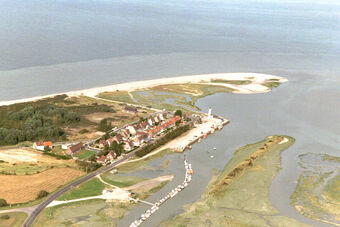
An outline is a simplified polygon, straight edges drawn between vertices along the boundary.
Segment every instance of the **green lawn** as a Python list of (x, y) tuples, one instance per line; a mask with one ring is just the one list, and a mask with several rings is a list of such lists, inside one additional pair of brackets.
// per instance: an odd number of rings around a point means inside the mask
[(63, 200), (71, 200), (76, 199), (93, 196), (101, 195), (103, 190), (104, 190), (105, 186), (98, 178), (95, 178), (91, 180), (84, 183), (80, 185), (68, 192), (63, 195), (56, 200), (58, 200), (62, 201)]
[[(21, 227), (27, 217), (27, 214), (22, 212), (10, 212), (8, 213), (4, 213), (0, 214), (0, 226), (3, 227)], [(9, 219), (5, 219), (5, 216), (9, 215)]]
[(88, 150), (82, 150), (78, 152), (74, 155), (74, 156), (81, 160), (87, 159), (88, 158), (95, 154), (96, 154), (96, 152)]

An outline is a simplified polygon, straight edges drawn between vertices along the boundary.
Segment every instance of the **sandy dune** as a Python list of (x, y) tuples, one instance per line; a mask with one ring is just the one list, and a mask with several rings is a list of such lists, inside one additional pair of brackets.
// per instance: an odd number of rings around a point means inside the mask
[(106, 86), (74, 91), (63, 93), (59, 93), (48, 95), (22, 99), (17, 100), (3, 101), (0, 102), (0, 106), (39, 100), (40, 99), (56, 96), (57, 95), (66, 94), (70, 96), (75, 96), (84, 95), (93, 97), (102, 92), (109, 91), (114, 91), (118, 90), (131, 91), (138, 89), (151, 87), (160, 85), (171, 84), (185, 83), (192, 82), (196, 83), (200, 82), (209, 82), (213, 79), (234, 80), (251, 80), (253, 83), (246, 85), (231, 85), (223, 84), (223, 86), (227, 86), (232, 87), (238, 91), (236, 93), (248, 94), (252, 93), (267, 92), (271, 90), (266, 87), (260, 84), (267, 80), (274, 79), (278, 82), (285, 82), (288, 80), (285, 78), (272, 75), (255, 73), (220, 73), (218, 74), (207, 74), (186, 76), (163, 78), (151, 80), (129, 82)]

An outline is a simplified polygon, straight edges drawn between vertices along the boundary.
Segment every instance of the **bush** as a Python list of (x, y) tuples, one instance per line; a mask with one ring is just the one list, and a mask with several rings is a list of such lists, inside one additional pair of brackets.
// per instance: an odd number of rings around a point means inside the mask
[(4, 199), (0, 199), (0, 207), (4, 207), (9, 205), (8, 204), (6, 200)]
[(84, 134), (89, 132), (89, 130), (85, 129), (83, 129), (79, 131), (80, 134)]
[(48, 192), (44, 190), (42, 190), (38, 193), (37, 198), (38, 199), (39, 199), (47, 196), (48, 194)]
[(7, 220), (10, 219), (10, 216), (6, 214), (7, 215), (4, 215), (0, 216), (0, 220), (1, 219)]

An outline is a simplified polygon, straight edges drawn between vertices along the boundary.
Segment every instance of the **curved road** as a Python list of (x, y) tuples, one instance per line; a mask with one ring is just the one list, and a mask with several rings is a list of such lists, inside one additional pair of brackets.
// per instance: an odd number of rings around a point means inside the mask
[(39, 214), (53, 201), (64, 193), (78, 185), (96, 176), (109, 170), (113, 168), (117, 165), (130, 158), (134, 156), (138, 149), (128, 154), (121, 159), (111, 164), (101, 168), (81, 178), (61, 189), (49, 197), (35, 208), (33, 212), (29, 215), (22, 226), (23, 227), (27, 227), (31, 226), (34, 221)]

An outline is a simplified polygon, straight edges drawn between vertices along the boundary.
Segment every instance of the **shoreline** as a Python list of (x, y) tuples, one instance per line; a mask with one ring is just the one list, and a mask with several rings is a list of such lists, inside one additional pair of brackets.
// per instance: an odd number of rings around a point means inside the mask
[[(121, 91), (131, 91), (139, 89), (143, 89), (161, 85), (172, 84), (187, 83), (192, 82), (196, 83), (209, 82), (213, 79), (236, 80), (251, 80), (252, 83), (247, 85), (242, 85), (224, 84), (224, 86), (232, 87), (238, 91), (233, 93), (243, 94), (247, 94), (262, 93), (269, 92), (271, 89), (261, 84), (267, 81), (267, 80), (274, 79), (281, 83), (289, 81), (285, 78), (281, 77), (267, 74), (253, 73), (220, 73), (216, 74), (205, 74), (184, 76), (174, 77), (169, 77), (157, 79), (135, 81), (110, 85), (66, 92), (52, 94), (20, 99), (4, 101), (0, 101), (0, 106), (12, 105), (13, 104), (29, 102), (36, 101), (41, 99), (50, 98), (59, 95), (77, 96), (82, 95), (94, 97), (100, 93), (104, 92)], [(215, 83), (215, 85), (222, 85), (219, 83)]]

